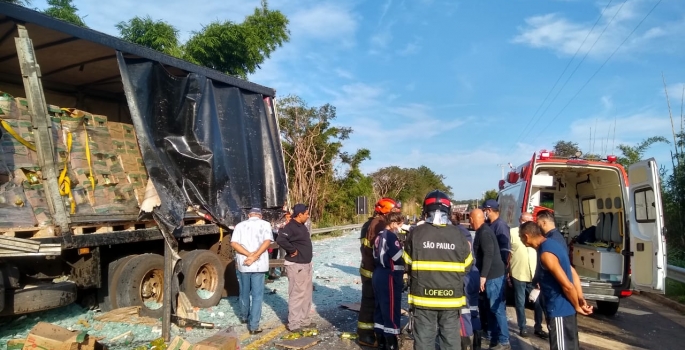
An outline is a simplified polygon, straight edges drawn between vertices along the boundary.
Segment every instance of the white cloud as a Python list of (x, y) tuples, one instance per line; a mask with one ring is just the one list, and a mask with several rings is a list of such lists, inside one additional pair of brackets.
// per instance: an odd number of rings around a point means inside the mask
[(352, 73), (346, 70), (339, 68), (337, 68), (334, 70), (337, 75), (342, 78), (350, 80), (355, 78), (354, 77)]
[(372, 47), (372, 50), (377, 50), (386, 48), (389, 45), (393, 38), (390, 28), (390, 25), (377, 33), (370, 37), (370, 43)]
[(421, 47), (418, 42), (418, 40), (414, 40), (414, 41), (407, 43), (404, 48), (401, 49), (396, 52), (400, 55), (405, 56), (406, 56), (414, 54), (419, 52), (421, 48)]
[(392, 0), (386, 0), (384, 4), (383, 5), (381, 14), (378, 25), (380, 26), (383, 22), (383, 21), (389, 10), (392, 4)]
[[(574, 55), (587, 35), (587, 39), (580, 50), (578, 55), (584, 55), (592, 48), (587, 57), (594, 58), (603, 58), (615, 50), (651, 8), (654, 4), (641, 0), (629, 0), (625, 4), (621, 3), (609, 7), (603, 14), (597, 25), (588, 37), (588, 34), (595, 20), (577, 21), (566, 17), (558, 13), (551, 13), (529, 17), (525, 19), (525, 26), (519, 28), (519, 34), (513, 38), (512, 42), (536, 48), (550, 49), (560, 55), (567, 56)], [(682, 40), (680, 34), (685, 27), (685, 21), (681, 20), (670, 22), (661, 21), (656, 25), (650, 26), (650, 21), (645, 21), (640, 27), (621, 48), (621, 53), (634, 52), (651, 52), (669, 49), (668, 45), (661, 45), (661, 43), (673, 44), (672, 40)], [(603, 10), (605, 5), (599, 4), (595, 14)], [(614, 16), (613, 22), (607, 27), (609, 23)], [(606, 31), (599, 37), (605, 27)], [(592, 45), (597, 41), (594, 47)]]
[(293, 37), (303, 37), (326, 40), (341, 39), (345, 41), (350, 41), (357, 28), (357, 21), (350, 9), (337, 2), (326, 2), (317, 4), (311, 7), (299, 9), (290, 16), (290, 26)]

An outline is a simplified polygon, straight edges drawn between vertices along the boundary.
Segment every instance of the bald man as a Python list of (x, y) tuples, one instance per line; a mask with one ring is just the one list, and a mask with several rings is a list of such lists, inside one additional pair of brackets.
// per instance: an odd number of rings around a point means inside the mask
[(485, 224), (485, 215), (481, 209), (473, 209), (470, 214), (470, 224), (476, 231), (473, 248), (476, 255), (476, 265), (480, 275), (480, 291), (485, 293), (489, 310), (482, 309), (480, 314), (483, 318), (487, 317), (487, 327), (484, 331), (483, 337), (490, 340), (490, 349), (510, 349), (508, 325), (506, 316), (505, 282), (505, 267), (500, 255), (499, 247), (496, 236), (490, 227)]
[[(511, 228), (511, 245), (512, 251), (510, 263), (510, 271), (508, 277), (508, 283), (514, 291), (516, 316), (520, 336), (525, 338), (529, 336), (526, 327), (525, 302), (527, 297), (534, 288), (532, 281), (535, 275), (537, 263), (537, 253), (535, 249), (526, 246), (522, 243), (518, 233), (519, 227)], [(543, 339), (548, 339), (548, 333), (542, 329), (542, 322), (543, 310), (540, 298), (537, 298), (534, 304), (534, 334)], [(533, 221), (533, 214), (526, 212), (522, 212), (520, 218), (520, 224)]]

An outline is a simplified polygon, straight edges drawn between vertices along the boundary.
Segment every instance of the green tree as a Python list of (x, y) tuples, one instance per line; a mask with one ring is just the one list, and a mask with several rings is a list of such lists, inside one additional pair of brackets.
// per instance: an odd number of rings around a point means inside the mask
[(130, 42), (157, 50), (173, 56), (179, 57), (183, 56), (181, 47), (179, 46), (178, 31), (174, 26), (162, 20), (156, 21), (149, 16), (143, 17), (137, 16), (125, 22), (120, 22), (115, 26), (119, 31), (121, 38)]
[(72, 4), (72, 0), (47, 0), (49, 7), (42, 11), (45, 14), (62, 20), (78, 26), (85, 27), (87, 28), (87, 26), (81, 17), (77, 13), (78, 9)]
[(498, 195), (498, 194), (497, 190), (493, 189), (489, 190), (487, 190), (484, 195), (484, 200), (493, 199), (497, 199)]
[(356, 214), (355, 199), (360, 196), (365, 196), (370, 199), (373, 191), (372, 179), (361, 172), (360, 166), (363, 161), (370, 159), (370, 151), (367, 149), (360, 149), (355, 154), (351, 154), (344, 152), (340, 154), (340, 160), (347, 168), (345, 175), (334, 180), (332, 184), (325, 189), (325, 196), (327, 199), (321, 221), (325, 224), (328, 223), (332, 224), (347, 223), (354, 221)]
[(556, 157), (562, 157), (566, 158), (575, 156), (580, 149), (577, 143), (573, 142), (560, 140), (555, 145), (553, 151)]
[(646, 139), (634, 146), (623, 144), (618, 145), (618, 149), (622, 152), (622, 156), (618, 157), (618, 162), (622, 165), (627, 169), (629, 166), (642, 160), (645, 152), (651, 146), (656, 143), (662, 143), (671, 144), (665, 137), (659, 136), (654, 136)]
[[(288, 96), (278, 101), (280, 131), (289, 181), (291, 203), (304, 203), (309, 205), (313, 221), (320, 219), (326, 206), (334, 197), (339, 196), (335, 191), (348, 190), (352, 188), (351, 184), (365, 180), (358, 174), (359, 164), (370, 156), (369, 150), (360, 150), (351, 155), (341, 152), (343, 141), (348, 139), (352, 129), (348, 127), (334, 126), (332, 124), (336, 117), (336, 108), (329, 104), (318, 107), (309, 107), (304, 100), (296, 96)], [(336, 179), (334, 169), (334, 161), (340, 159), (351, 168), (343, 179)], [(354, 208), (354, 201), (349, 195), (345, 201), (349, 207)], [(363, 193), (356, 190), (352, 193)]]
[(214, 22), (204, 27), (201, 31), (193, 33), (193, 35), (184, 46), (184, 58), (191, 62), (221, 71), (228, 74), (244, 78), (250, 73), (254, 73), (264, 61), (273, 51), (284, 43), (289, 41), (288, 19), (280, 11), (268, 9), (267, 0), (262, 0), (261, 7), (256, 9), (252, 15), (247, 16), (242, 23), (237, 24), (230, 21)]

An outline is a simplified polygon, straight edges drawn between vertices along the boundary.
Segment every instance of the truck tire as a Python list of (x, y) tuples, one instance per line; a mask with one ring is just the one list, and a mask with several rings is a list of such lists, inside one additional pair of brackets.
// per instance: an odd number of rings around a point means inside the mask
[(106, 305), (107, 311), (113, 310), (119, 308), (116, 296), (116, 292), (119, 288), (119, 282), (121, 279), (121, 274), (122, 270), (126, 267), (128, 262), (138, 255), (130, 255), (112, 262), (108, 265), (111, 267), (108, 271), (112, 274), (108, 276), (108, 286), (107, 284), (108, 291), (107, 296), (103, 299)]
[(118, 307), (141, 306), (140, 315), (158, 318), (162, 317), (163, 310), (162, 306), (164, 285), (164, 259), (161, 255), (153, 254), (142, 254), (134, 257), (120, 267), (117, 280), (113, 280), (112, 285), (110, 290), (114, 292), (110, 297), (114, 297)]
[(182, 269), (183, 279), (180, 285), (180, 291), (184, 292), (193, 306), (201, 308), (206, 308), (216, 306), (220, 302), (222, 295), (225, 281), (224, 276), (224, 265), (218, 255), (208, 250), (195, 250), (185, 255), (182, 260)]
[(618, 301), (614, 302), (610, 301), (597, 301), (597, 303), (598, 313), (603, 315), (610, 316), (614, 316), (617, 312), (620, 304)]
[(58, 283), (52, 283), (40, 285), (25, 289), (5, 289), (5, 304), (3, 309), (0, 313), (0, 316), (7, 316), (24, 314), (56, 308), (68, 305), (74, 302), (77, 297), (77, 287), (75, 283), (69, 282), (62, 282)]

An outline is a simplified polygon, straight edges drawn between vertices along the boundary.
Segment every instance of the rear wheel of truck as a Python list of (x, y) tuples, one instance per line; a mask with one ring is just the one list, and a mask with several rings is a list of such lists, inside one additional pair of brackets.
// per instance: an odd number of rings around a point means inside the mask
[(202, 308), (206, 308), (216, 306), (220, 301), (225, 282), (224, 275), (224, 265), (216, 254), (206, 250), (196, 250), (190, 252), (183, 257), (182, 262), (182, 269), (183, 279), (180, 285), (180, 291), (184, 292), (193, 306)]
[(130, 255), (119, 259), (110, 263), (110, 267), (109, 271), (111, 274), (108, 278), (107, 292), (107, 296), (104, 297), (104, 306), (106, 310), (102, 311), (109, 311), (120, 307), (117, 302), (117, 291), (119, 287), (121, 279), (121, 273), (127, 265), (129, 261), (136, 257), (138, 255)]
[(141, 315), (156, 318), (162, 317), (163, 310), (162, 306), (164, 285), (164, 259), (161, 255), (153, 254), (143, 254), (134, 257), (120, 267), (117, 280), (113, 279), (111, 290), (116, 301), (117, 307), (141, 306)]
[(600, 314), (608, 316), (614, 316), (617, 312), (619, 307), (619, 303), (618, 301), (614, 302), (610, 301), (597, 301), (597, 308), (598, 308), (597, 312)]

